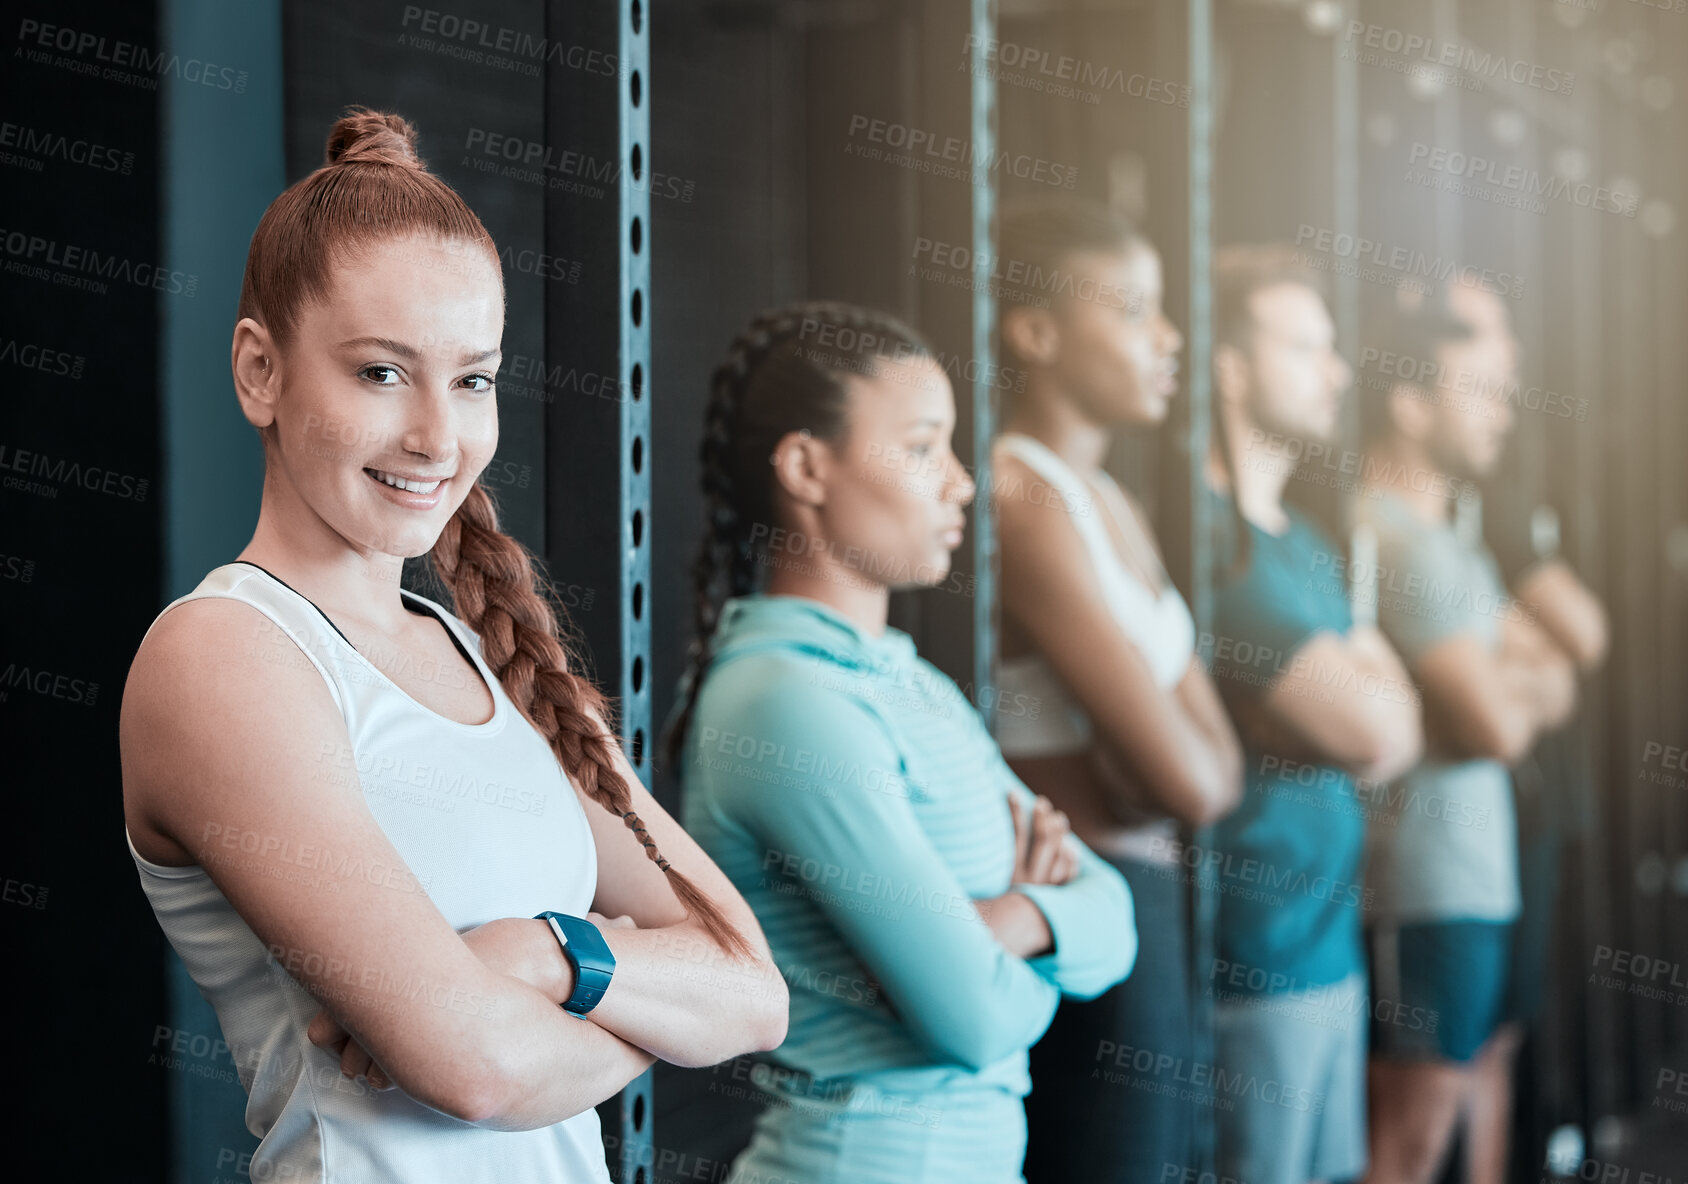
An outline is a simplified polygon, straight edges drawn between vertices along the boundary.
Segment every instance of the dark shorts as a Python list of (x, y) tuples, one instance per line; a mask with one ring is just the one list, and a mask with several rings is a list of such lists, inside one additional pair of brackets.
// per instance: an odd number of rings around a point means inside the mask
[(1388, 1060), (1442, 1059), (1463, 1064), (1470, 1061), (1506, 1017), (1516, 927), (1512, 922), (1450, 921), (1376, 928), (1367, 932), (1367, 945), (1372, 992), (1370, 1056)]
[(1047, 1033), (1030, 1051), (1031, 1092), (1026, 1100), (1028, 1151), (1024, 1173), (1029, 1184), (1102, 1184), (1160, 1180), (1169, 1165), (1192, 1165), (1195, 1101), (1180, 1095), (1179, 1078), (1195, 1061), (1186, 887), (1182, 882), (1138, 861), (1099, 854), (1122, 873), (1132, 890), (1140, 943), (1136, 963), (1128, 979), (1091, 1001), (1063, 1000)]
[(1515, 935), (1511, 979), (1503, 1016), (1504, 1021), (1524, 1023), (1534, 1018), (1543, 1003), (1545, 985), (1551, 973), (1551, 956), (1558, 891), (1561, 838), (1556, 832), (1524, 833), (1521, 825), (1519, 863), (1522, 910)]

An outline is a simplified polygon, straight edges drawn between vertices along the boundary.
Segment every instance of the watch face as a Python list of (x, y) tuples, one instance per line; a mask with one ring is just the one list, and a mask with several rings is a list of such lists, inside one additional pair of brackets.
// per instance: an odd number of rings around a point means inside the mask
[[(552, 913), (542, 914), (550, 925), (575, 973), (575, 986), (571, 998), (562, 1004), (564, 1009), (578, 1015), (587, 1013), (598, 1003), (607, 989), (613, 974), (615, 959), (596, 927), (582, 918)], [(577, 931), (583, 940), (579, 943), (570, 942), (570, 931)]]

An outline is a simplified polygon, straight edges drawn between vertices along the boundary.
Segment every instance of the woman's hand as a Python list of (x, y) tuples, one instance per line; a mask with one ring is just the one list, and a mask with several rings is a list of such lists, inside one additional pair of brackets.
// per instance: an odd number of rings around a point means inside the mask
[(354, 1080), (363, 1075), (371, 1088), (381, 1092), (392, 1088), (392, 1083), (383, 1070), (374, 1062), (367, 1050), (344, 1029), (325, 1006), (311, 1019), (306, 1033), (312, 1043), (330, 1052), (339, 1052), (342, 1075)]
[(1039, 795), (1029, 814), (1016, 796), (1011, 794), (1009, 800), (1014, 829), (1016, 858), (1010, 884), (1065, 884), (1075, 876), (1078, 866), (1077, 851), (1070, 839), (1070, 829), (1067, 816), (1053, 805), (1047, 797)]
[(1029, 812), (1014, 794), (1008, 795), (1015, 837), (1015, 862), (1009, 891), (992, 898), (975, 898), (974, 903), (981, 918), (1008, 952), (1025, 959), (1048, 953), (1053, 948), (1053, 934), (1041, 910), (1029, 897), (1013, 890), (1016, 885), (1043, 884), (1059, 885), (1067, 883), (1077, 873), (1078, 857), (1066, 815), (1040, 794)]
[[(500, 918), (460, 933), (462, 939), (483, 963), (498, 973), (521, 980), (547, 994), (558, 1006), (571, 995), (574, 988), (573, 972), (545, 921), (519, 918)], [(392, 1088), (390, 1080), (368, 1053), (338, 1022), (325, 1007), (312, 1019), (306, 1033), (313, 1044), (340, 1055), (342, 1075), (355, 1080), (360, 1074), (378, 1091)], [(585, 918), (602, 929), (637, 928), (631, 916), (610, 917), (590, 911)]]

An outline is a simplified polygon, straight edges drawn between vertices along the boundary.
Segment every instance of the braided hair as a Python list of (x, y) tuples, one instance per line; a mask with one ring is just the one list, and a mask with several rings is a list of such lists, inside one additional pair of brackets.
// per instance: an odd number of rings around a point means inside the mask
[(631, 790), (614, 761), (616, 739), (607, 727), (612, 714), (606, 695), (591, 681), (572, 671), (578, 665), (562, 642), (551, 601), (537, 591), (535, 561), (519, 541), (500, 531), (492, 496), (478, 481), (443, 530), (430, 555), (432, 565), (451, 595), (456, 613), (481, 637), (485, 659), (514, 704), (545, 739), (572, 780), (589, 797), (622, 819), (666, 877), (676, 897), (722, 947), (747, 956), (751, 946), (707, 897), (662, 855), (637, 813), (632, 810)]
[[(574, 671), (581, 665), (562, 640), (552, 601), (538, 590), (542, 583), (534, 555), (499, 528), (494, 499), (478, 481), (443, 529), (428, 558), (461, 618), (481, 639), (485, 660), (518, 710), (546, 740), (566, 774), (588, 796), (623, 821), (666, 877), (677, 899), (720, 947), (734, 955), (749, 956), (752, 946), (713, 902), (664, 857), (632, 806), (631, 788), (616, 766), (611, 706), (600, 688)], [(329, 291), (334, 268), (391, 239), (417, 238), (488, 253), (503, 290), (496, 244), (476, 215), (450, 186), (426, 170), (416, 151), (416, 128), (398, 115), (353, 107), (334, 126), (328, 137), (325, 165), (290, 187), (267, 209), (251, 240), (238, 315), (259, 321), (283, 347), (295, 330), (302, 304)]]
[(761, 313), (733, 340), (725, 360), (712, 373), (700, 452), (706, 518), (703, 536), (692, 570), (694, 589), (694, 630), (678, 708), (664, 737), (664, 756), (677, 775), (683, 777), (681, 757), (722, 610), (728, 599), (755, 592), (767, 559), (767, 541), (775, 518), (774, 481), (769, 460), (781, 438), (797, 430), (834, 444), (844, 439), (848, 417), (848, 376), (873, 374), (880, 360), (895, 362), (932, 357), (930, 347), (912, 328), (890, 315), (842, 302), (802, 302)]

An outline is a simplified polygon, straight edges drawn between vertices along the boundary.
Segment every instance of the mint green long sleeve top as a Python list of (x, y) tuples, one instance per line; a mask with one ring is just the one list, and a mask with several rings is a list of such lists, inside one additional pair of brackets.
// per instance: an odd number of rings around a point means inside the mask
[(681, 767), (684, 825), (738, 887), (758, 917), (791, 993), (789, 1035), (771, 1059), (819, 1080), (840, 1079), (898, 1093), (981, 1089), (1005, 1091), (1018, 1104), (1029, 1088), (1026, 1051), (1045, 1031), (1062, 995), (1091, 999), (1128, 975), (1138, 950), (1131, 895), (1124, 878), (1081, 844), (1078, 874), (1065, 885), (1020, 886), (1047, 918), (1055, 942), (1050, 954), (1025, 960), (1006, 952), (977, 914), (973, 901), (1007, 892), (1015, 858), (1009, 795), (1030, 806), (1034, 798), (1007, 766), (978, 713), (951, 679), (918, 656), (908, 633), (889, 627), (876, 637), (837, 611), (807, 597), (757, 595), (727, 601), (697, 700)]

